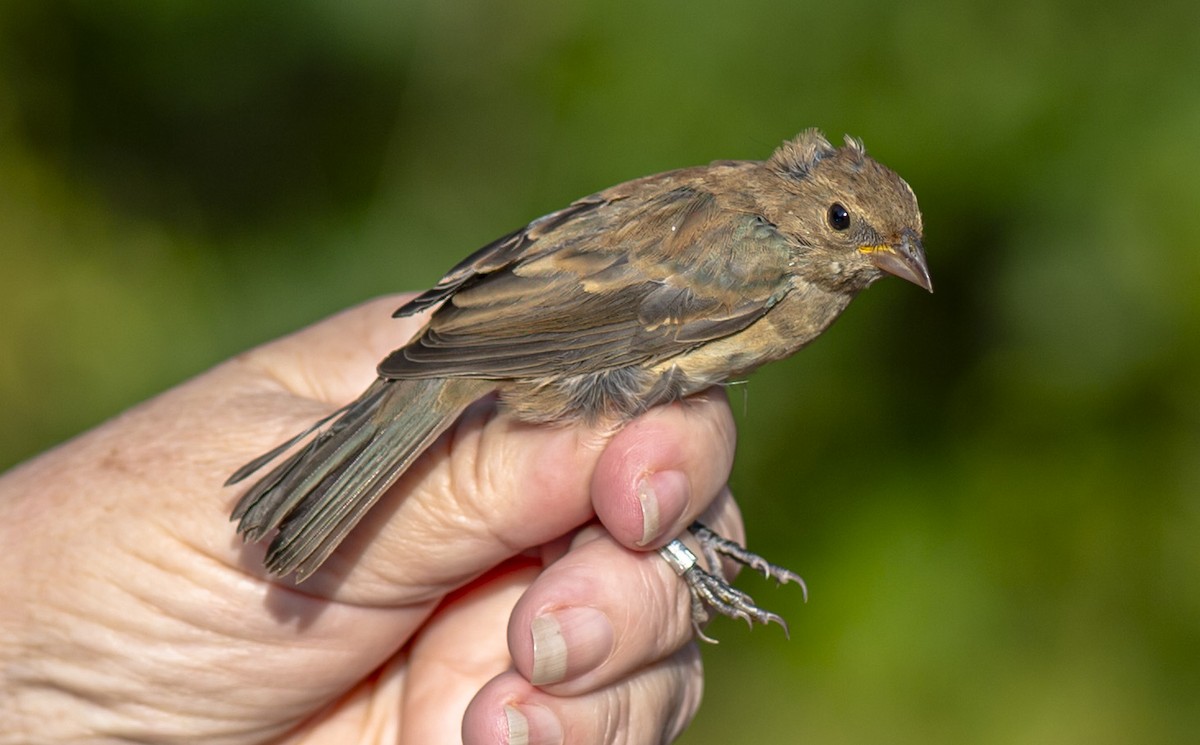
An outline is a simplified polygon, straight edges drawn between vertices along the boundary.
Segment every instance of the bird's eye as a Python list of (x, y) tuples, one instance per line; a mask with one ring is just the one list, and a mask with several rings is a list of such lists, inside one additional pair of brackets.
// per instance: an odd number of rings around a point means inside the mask
[(841, 231), (846, 230), (850, 225), (850, 215), (847, 209), (841, 203), (834, 203), (829, 208), (827, 214), (827, 219), (829, 224), (834, 230)]

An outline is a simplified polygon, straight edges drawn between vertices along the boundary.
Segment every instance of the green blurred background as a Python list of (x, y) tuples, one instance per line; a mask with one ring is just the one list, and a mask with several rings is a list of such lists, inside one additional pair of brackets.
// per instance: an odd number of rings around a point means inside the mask
[(913, 185), (923, 206), (936, 295), (896, 281), (882, 282), (857, 301), (825, 339), (732, 392), (742, 428), (734, 481), (756, 548), (805, 574), (812, 601), (744, 574), (742, 584), (791, 621), (791, 642), (777, 630), (715, 624), (705, 704), (684, 743), (1194, 743), (1200, 730), (1200, 14), (1194, 1), (1085, 3), (791, 2), (302, 2), (4, 0), (0, 8), (0, 468), (9, 466), (230, 355), (377, 294), (424, 287), (469, 250), (574, 198), (631, 177), (720, 158), (760, 158), (805, 126), (854, 134)]

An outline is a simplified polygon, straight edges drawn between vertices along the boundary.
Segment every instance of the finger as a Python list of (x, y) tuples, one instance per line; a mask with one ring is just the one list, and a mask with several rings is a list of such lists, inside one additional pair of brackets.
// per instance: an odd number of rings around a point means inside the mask
[(541, 743), (622, 743), (669, 742), (678, 737), (694, 716), (702, 697), (703, 685), (702, 663), (696, 644), (689, 644), (670, 657), (602, 689), (578, 696), (556, 696), (533, 687), (515, 671), (501, 674), (488, 683), (472, 701), (463, 720), (462, 737), (464, 745), (503, 742), (511, 745)]
[[(474, 405), (386, 494), (325, 566), (302, 586), (306, 593), (375, 605), (427, 600), (456, 587), (505, 558), (569, 532), (592, 517), (594, 503), (623, 543), (636, 544), (646, 536), (663, 543), (708, 503), (727, 475), (733, 448), (733, 425), (724, 396), (717, 392), (645, 413), (616, 435), (615, 447), (605, 447), (606, 435), (581, 426), (532, 426), (500, 413), (493, 400)], [(214, 372), (226, 376), (220, 388), (231, 392), (223, 408), (230, 417), (219, 429), (234, 446), (249, 440), (219, 475), (226, 476), (250, 454), (265, 451), (359, 391), (370, 379), (379, 356), (397, 342), (380, 329), (399, 322), (387, 317), (402, 298), (381, 298), (238, 358), (238, 363)], [(262, 549), (256, 546), (241, 556), (252, 564)]]
[[(677, 516), (666, 525), (684, 525), (718, 493), (732, 453), (732, 424), (723, 396), (654, 409), (633, 422), (633, 436), (616, 435), (621, 446), (614, 451), (600, 434), (584, 426), (550, 426), (521, 423), (486, 401), (473, 407), (404, 474), (321, 571), (305, 582), (306, 592), (329, 593), (340, 599), (367, 604), (407, 602), (458, 587), (486, 568), (527, 549), (547, 543), (592, 519), (594, 489), (601, 489), (601, 504), (639, 504), (637, 474), (669, 472), (685, 474), (691, 496), (680, 494), (669, 511)], [(597, 488), (594, 476), (602, 459), (606, 464)]]
[[(606, 686), (635, 671), (675, 653), (694, 638), (690, 596), (687, 586), (657, 553), (626, 550), (597, 525), (580, 532), (567, 553), (541, 573), (515, 607), (508, 628), (508, 644), (516, 668), (529, 682), (557, 695), (580, 693)], [(734, 534), (740, 533), (741, 518), (727, 490), (708, 513), (715, 528)]]
[(472, 699), (492, 678), (512, 669), (505, 637), (505, 625), (514, 605), (540, 571), (540, 565), (531, 561), (514, 561), (497, 569), (446, 600), (413, 641), (408, 656), (407, 689), (404, 693), (399, 720), (403, 724), (401, 743), (446, 743), (459, 741), (464, 713)]
[(443, 603), (412, 642), (363, 678), (331, 706), (292, 731), (292, 741), (344, 743), (348, 742), (445, 743), (459, 741), (464, 711), (473, 697), (489, 680), (512, 668), (504, 640), (504, 624), (518, 598), (541, 568), (531, 561), (500, 567)]
[(600, 457), (592, 481), (593, 505), (598, 516), (612, 535), (627, 547), (644, 549), (660, 547), (684, 530), (711, 503), (727, 482), (732, 465), (736, 439), (735, 426), (724, 389), (714, 387), (683, 401), (652, 409), (632, 422), (615, 435)]

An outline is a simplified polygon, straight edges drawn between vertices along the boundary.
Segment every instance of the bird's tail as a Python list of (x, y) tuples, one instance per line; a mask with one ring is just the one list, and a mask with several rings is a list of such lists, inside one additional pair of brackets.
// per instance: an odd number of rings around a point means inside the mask
[(275, 528), (279, 529), (267, 552), (265, 563), (267, 570), (280, 576), (295, 572), (298, 581), (304, 579), (320, 566), (380, 497), (430, 444), (455, 421), (464, 409), (494, 387), (484, 381), (457, 379), (389, 380), (380, 378), (353, 402), (278, 447), (249, 462), (229, 477), (226, 486), (242, 481), (315, 432), (313, 439), (262, 476), (239, 501), (230, 518), (239, 521), (238, 532), (255, 542)]

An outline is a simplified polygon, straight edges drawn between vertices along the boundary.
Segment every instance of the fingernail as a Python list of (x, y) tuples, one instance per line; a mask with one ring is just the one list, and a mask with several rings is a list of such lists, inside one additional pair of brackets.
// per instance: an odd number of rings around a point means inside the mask
[(505, 705), (504, 710), (506, 721), (508, 745), (554, 745), (563, 741), (563, 734), (561, 725), (554, 714), (544, 707), (528, 703), (519, 705)]
[(604, 662), (612, 651), (614, 634), (611, 623), (605, 614), (589, 606), (563, 609), (538, 616), (532, 621), (531, 628), (533, 644), (533, 668), (530, 682), (539, 686), (558, 682), (594, 669)]
[(665, 510), (668, 515), (676, 515), (681, 512), (684, 506), (688, 484), (686, 475), (678, 471), (664, 471), (648, 475), (639, 482), (637, 488), (637, 496), (642, 510), (643, 522), (642, 539), (636, 544), (644, 547), (659, 538), (662, 530), (662, 514)]

